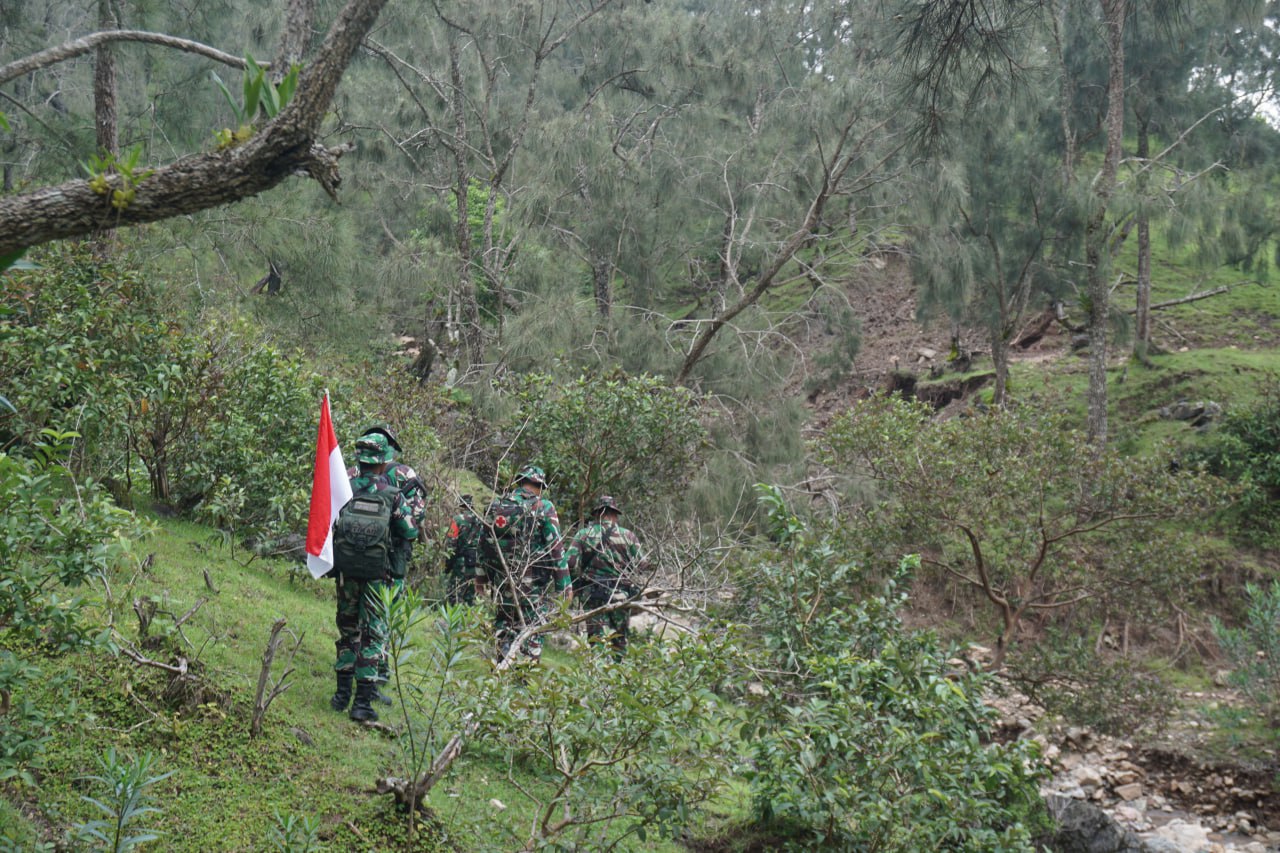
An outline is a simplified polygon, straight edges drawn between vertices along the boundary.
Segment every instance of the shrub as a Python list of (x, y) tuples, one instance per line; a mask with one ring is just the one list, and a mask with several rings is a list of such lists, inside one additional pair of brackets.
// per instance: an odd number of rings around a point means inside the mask
[(168, 778), (174, 771), (150, 776), (157, 759), (149, 752), (137, 761), (122, 761), (112, 748), (97, 759), (101, 774), (86, 777), (100, 792), (97, 797), (85, 796), (81, 798), (104, 814), (105, 818), (88, 822), (78, 827), (80, 837), (89, 843), (91, 849), (111, 853), (125, 853), (159, 837), (158, 831), (137, 827), (137, 822), (146, 814), (160, 812), (159, 808), (148, 805), (146, 789)]
[(1240, 688), (1253, 704), (1261, 710), (1272, 724), (1280, 723), (1280, 581), (1272, 581), (1269, 587), (1246, 584), (1248, 603), (1244, 624), (1238, 628), (1230, 628), (1214, 617), (1212, 625), (1215, 635), (1234, 667), (1230, 681)]
[(1030, 633), (1023, 630), (1028, 617), (1087, 615), (1105, 619), (1154, 622), (1185, 596), (1199, 566), (1193, 528), (1216, 500), (1215, 483), (1193, 471), (1171, 471), (1166, 459), (1125, 457), (1111, 449), (1098, 450), (1046, 404), (1025, 405), (937, 421), (928, 405), (877, 396), (834, 420), (818, 447), (822, 460), (836, 470), (871, 482), (876, 493), (855, 507), (848, 522), (881, 560), (893, 553), (920, 552), (923, 564), (942, 582), (958, 584), (983, 599), (999, 625), (994, 666), (1000, 667), (1014, 642)]
[(742, 729), (752, 760), (748, 771), (758, 820), (792, 837), (798, 846), (867, 850), (933, 849), (985, 851), (1027, 849), (1039, 812), (1036, 759), (1031, 744), (998, 745), (983, 742), (993, 715), (981, 700), (985, 677), (968, 671), (948, 672), (946, 655), (931, 634), (906, 630), (897, 614), (907, 598), (901, 587), (918, 563), (906, 559), (876, 595), (860, 595), (866, 577), (827, 533), (813, 531), (786, 511), (776, 490), (765, 490), (776, 546), (765, 548), (751, 564), (745, 609), (752, 613), (761, 644), (753, 670), (765, 696)]
[(1130, 736), (1139, 731), (1160, 732), (1176, 706), (1170, 687), (1156, 676), (1146, 672), (1131, 659), (1097, 653), (1089, 638), (1052, 631), (1046, 638), (1017, 659), (1008, 672), (1009, 679), (1025, 694), (1047, 710), (1077, 724), (1089, 726), (1103, 733), (1118, 736)]
[(1280, 547), (1280, 383), (1266, 389), (1260, 402), (1253, 407), (1229, 411), (1221, 423), (1210, 435), (1206, 445), (1189, 452), (1185, 460), (1192, 465), (1204, 464), (1211, 472), (1236, 484), (1240, 489), (1224, 514), (1226, 520), (1238, 530), (1247, 541), (1262, 547)]
[(0, 452), (0, 643), (0, 706), (7, 709), (0, 731), (0, 780), (16, 777), (31, 784), (30, 766), (37, 762), (52, 727), (75, 714), (75, 706), (66, 700), (63, 678), (48, 684), (29, 652), (55, 654), (104, 641), (84, 616), (77, 590), (93, 577), (107, 572), (129, 554), (129, 543), (142, 537), (145, 528), (93, 486), (77, 482), (59, 460), (66, 457), (75, 434), (46, 430), (25, 459)]
[(698, 399), (686, 389), (671, 386), (657, 376), (585, 375), (563, 384), (544, 374), (523, 377), (516, 393), (520, 408), (506, 427), (512, 451), (509, 461), (513, 467), (532, 461), (547, 470), (566, 521), (584, 519), (595, 497), (606, 491), (636, 511), (660, 496), (677, 493), (692, 474), (705, 441), (705, 431), (699, 419)]

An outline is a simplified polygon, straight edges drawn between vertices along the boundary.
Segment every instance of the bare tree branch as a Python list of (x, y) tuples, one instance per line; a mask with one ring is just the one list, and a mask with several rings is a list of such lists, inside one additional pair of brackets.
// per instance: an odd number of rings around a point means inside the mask
[(156, 32), (137, 30), (112, 29), (96, 32), (63, 44), (14, 61), (0, 67), (0, 85), (36, 71), (94, 51), (103, 46), (116, 42), (134, 42), (158, 45), (196, 54), (223, 64), (242, 69), (246, 67), (246, 60), (199, 42)]

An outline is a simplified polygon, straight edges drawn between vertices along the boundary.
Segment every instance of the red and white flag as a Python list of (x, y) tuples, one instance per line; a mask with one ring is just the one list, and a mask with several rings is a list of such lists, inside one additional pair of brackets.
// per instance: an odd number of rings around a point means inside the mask
[(332, 424), (327, 391), (322, 404), (318, 433), (306, 544), (308, 570), (314, 578), (319, 578), (333, 568), (333, 524), (340, 510), (353, 496), (341, 453)]

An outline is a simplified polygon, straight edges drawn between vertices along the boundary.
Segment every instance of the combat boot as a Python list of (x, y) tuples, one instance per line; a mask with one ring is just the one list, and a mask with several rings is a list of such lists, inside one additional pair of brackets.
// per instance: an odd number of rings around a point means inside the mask
[(349, 713), (350, 719), (362, 722), (373, 722), (379, 719), (377, 712), (373, 709), (371, 704), (377, 691), (377, 683), (372, 680), (361, 680), (357, 682), (354, 702)]
[(336, 690), (330, 701), (331, 708), (336, 711), (345, 711), (351, 702), (354, 677), (354, 673), (338, 671), (337, 676), (337, 685)]

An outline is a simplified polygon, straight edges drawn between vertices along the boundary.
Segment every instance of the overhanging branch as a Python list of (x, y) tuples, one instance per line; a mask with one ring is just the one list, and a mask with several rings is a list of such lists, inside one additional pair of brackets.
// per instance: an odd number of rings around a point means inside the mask
[(314, 60), (303, 71), (296, 93), (286, 107), (246, 143), (226, 150), (192, 155), (158, 168), (131, 188), (135, 195), (121, 210), (111, 206), (112, 191), (124, 187), (122, 175), (106, 176), (108, 191), (102, 195), (94, 191), (86, 180), (75, 180), (29, 193), (0, 199), (0, 255), (49, 241), (125, 226), (153, 222), (228, 204), (257, 195), (295, 174), (311, 174), (333, 196), (340, 182), (337, 161), (350, 146), (324, 147), (315, 139), (340, 80), (356, 49), (372, 26), (387, 0), (349, 0), (332, 26)]

